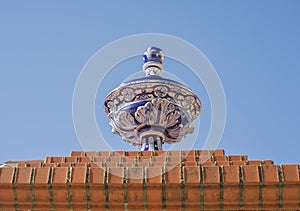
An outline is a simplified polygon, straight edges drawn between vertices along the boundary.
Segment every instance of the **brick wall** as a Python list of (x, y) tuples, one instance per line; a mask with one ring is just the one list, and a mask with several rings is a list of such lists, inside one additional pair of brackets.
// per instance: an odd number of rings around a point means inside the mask
[(0, 209), (5, 210), (108, 210), (225, 210), (276, 210), (281, 209), (300, 210), (300, 197), (299, 166), (291, 164), (275, 165), (270, 160), (260, 161), (248, 160), (247, 155), (238, 155), (226, 156), (223, 150), (209, 151), (193, 150), (191, 151), (166, 151), (148, 152), (126, 151), (73, 152), (67, 157), (46, 157), (44, 161), (23, 161), (18, 163), (16, 168), (0, 168)]

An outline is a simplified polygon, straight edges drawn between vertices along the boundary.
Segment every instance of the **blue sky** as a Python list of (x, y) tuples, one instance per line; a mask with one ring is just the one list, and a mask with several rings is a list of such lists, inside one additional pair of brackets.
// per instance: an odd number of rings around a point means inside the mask
[[(0, 63), (1, 67), (0, 88), (0, 163), (10, 160), (41, 159), (48, 155), (68, 155), (71, 150), (81, 150), (73, 127), (72, 114), (72, 98), (74, 86), (81, 70), (90, 57), (102, 47), (115, 40), (130, 35), (144, 33), (163, 33), (173, 35), (188, 41), (201, 50), (213, 64), (223, 84), (227, 102), (227, 121), (223, 137), (218, 148), (223, 148), (227, 154), (247, 154), (250, 159), (270, 159), (278, 163), (300, 163), (299, 150), (300, 95), (300, 65), (299, 52), (300, 46), (299, 1), (258, 0), (248, 1), (209, 1), (100, 1), (0, 1)], [(140, 69), (142, 63), (140, 58), (133, 58), (115, 67), (115, 74), (125, 68)], [(107, 119), (101, 119), (102, 105), (101, 95), (108, 94), (102, 92), (96, 100), (96, 112), (99, 125), (108, 123)], [(112, 147), (130, 149), (116, 136), (110, 135), (110, 129), (103, 126), (108, 139), (116, 144)], [(206, 114), (204, 109), (201, 124), (204, 138), (209, 122), (209, 108)], [(109, 77), (107, 82), (112, 88), (124, 79), (124, 73), (115, 78)], [(185, 68), (175, 62), (166, 62), (167, 68)], [(184, 82), (194, 89), (202, 85), (192, 80)], [(208, 108), (209, 101), (205, 93), (201, 93), (202, 103)], [(195, 147), (201, 146), (201, 138)]]

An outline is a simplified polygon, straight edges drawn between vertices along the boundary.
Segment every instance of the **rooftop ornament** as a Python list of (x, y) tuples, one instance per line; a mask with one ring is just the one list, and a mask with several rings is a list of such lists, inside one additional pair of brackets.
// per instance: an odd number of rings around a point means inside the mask
[(110, 124), (112, 127), (112, 132), (121, 136), (123, 140), (137, 146), (141, 146), (141, 151), (162, 150), (162, 144), (166, 143), (170, 144), (179, 142), (187, 135), (193, 133), (194, 127), (190, 125), (200, 114), (202, 106), (198, 97), (188, 88), (182, 84), (175, 81), (163, 78), (159, 76), (163, 71), (163, 67), (164, 55), (162, 49), (155, 47), (149, 47), (144, 53), (143, 58), (144, 62), (143, 69), (147, 76), (123, 83), (109, 94), (106, 98), (104, 108), (106, 113), (110, 120)]

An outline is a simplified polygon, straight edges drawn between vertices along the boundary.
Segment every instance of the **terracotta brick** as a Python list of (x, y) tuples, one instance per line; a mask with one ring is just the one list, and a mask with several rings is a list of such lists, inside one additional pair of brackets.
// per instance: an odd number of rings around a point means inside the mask
[(244, 185), (243, 192), (243, 208), (246, 210), (258, 210), (259, 206), (259, 186), (257, 185)]
[(7, 210), (14, 210), (14, 195), (12, 185), (13, 177), (15, 168), (0, 168), (0, 209)]
[(60, 167), (70, 167), (74, 164), (72, 163), (57, 163), (57, 166)]
[(240, 210), (240, 204), (239, 206), (240, 196), (240, 188), (238, 184), (233, 184), (231, 185), (225, 185), (223, 188), (223, 204), (224, 210)]
[(222, 170), (223, 190), (223, 206), (224, 210), (238, 210), (240, 209), (239, 205), (240, 197), (240, 177), (239, 166), (223, 166)]
[(21, 210), (25, 210), (32, 209), (32, 193), (29, 185), (17, 185), (16, 188), (16, 192), (18, 203), (18, 209)]
[(140, 153), (140, 157), (152, 157), (154, 154), (154, 152), (152, 151), (141, 151)]
[(248, 160), (248, 156), (247, 155), (243, 155), (242, 158), (243, 161), (247, 161)]
[(166, 160), (167, 162), (171, 162), (176, 163), (174, 162), (179, 163), (182, 161), (182, 158), (178, 156), (168, 156)]
[(91, 157), (78, 157), (78, 162), (91, 162)]
[[(87, 166), (91, 167), (104, 168), (102, 164), (104, 163), (101, 162), (92, 162), (87, 164), (89, 165)], [(87, 165), (81, 165), (86, 163), (76, 163), (75, 162), (74, 167), (80, 167), (81, 166), (82, 167)]]
[[(50, 196), (47, 182), (45, 183), (35, 183), (34, 186), (34, 200), (36, 203), (36, 210), (49, 210), (50, 206)], [(41, 173), (37, 173), (38, 176)], [(41, 169), (43, 169), (42, 167)], [(38, 180), (40, 180), (39, 178)]]
[(127, 183), (132, 184), (143, 184), (144, 172), (143, 174), (144, 169), (141, 167), (132, 167), (127, 169)]
[(213, 160), (216, 161), (227, 161), (227, 156), (223, 155), (218, 155), (220, 156), (217, 155), (215, 156), (213, 156)]
[(186, 167), (187, 166), (183, 167), (184, 175), (184, 180), (185, 184), (198, 184), (200, 183), (201, 175), (200, 168), (199, 166), (195, 166), (191, 167), (192, 166)]
[(237, 166), (241, 166), (245, 165), (245, 161), (231, 161), (231, 165)]
[(198, 151), (198, 162), (203, 163), (210, 161), (211, 161), (211, 152), (207, 150), (202, 150)]
[(180, 184), (176, 183), (178, 184), (171, 184), (173, 185), (167, 184), (166, 185), (166, 207), (171, 209), (168, 210), (174, 210), (176, 208), (180, 207), (182, 204), (182, 200), (181, 202), (182, 197), (182, 193)]
[(198, 166), (197, 162), (195, 161), (185, 161), (183, 164), (183, 166)]
[[(90, 201), (90, 205), (93, 211), (94, 210), (105, 210), (105, 201), (106, 197), (105, 192), (105, 188), (104, 184), (99, 184), (94, 183), (89, 186)], [(81, 210), (87, 210), (85, 209), (78, 209)]]
[(68, 174), (69, 168), (65, 167), (55, 167), (53, 168), (52, 169), (53, 173), (52, 174), (52, 188), (53, 198), (54, 208), (55, 210), (62, 209), (67, 209), (68, 207), (68, 203), (69, 197), (67, 181), (68, 183)]
[(114, 153), (111, 151), (98, 151), (97, 154), (97, 156), (107, 157), (111, 155), (112, 154)]
[(239, 176), (239, 167), (237, 166), (224, 166), (223, 169), (223, 180), (224, 184), (234, 184), (238, 185), (240, 181)]
[(177, 167), (181, 167), (182, 166), (181, 163), (175, 162), (166, 162), (164, 167), (172, 168)]
[(73, 163), (73, 165), (72, 163), (73, 167), (90, 167), (91, 165), (91, 163)]
[(260, 165), (263, 163), (259, 160), (249, 160), (247, 163), (247, 165)]
[(132, 168), (128, 168), (127, 175), (127, 184), (126, 186), (127, 190), (127, 194), (128, 206), (129, 210), (133, 209), (135, 206), (140, 207), (142, 207), (144, 203), (144, 192), (143, 187), (144, 169), (142, 168), (134, 167)]
[(298, 165), (294, 164), (289, 164), (291, 165), (286, 164), (284, 165), (282, 165), (283, 181), (286, 182), (298, 182), (299, 180), (299, 169)]
[(0, 184), (11, 184), (13, 181), (14, 170), (16, 169), (13, 168), (0, 168)]
[(284, 210), (296, 210), (297, 208), (295, 209), (295, 204), (297, 207), (297, 204), (299, 200), (299, 185), (295, 185), (295, 183), (291, 183), (293, 184), (287, 184), (283, 185), (282, 192), (282, 207)]
[(130, 159), (133, 160), (138, 160), (139, 158), (139, 156), (128, 156), (130, 155), (122, 157), (122, 160)]
[(140, 156), (137, 160), (137, 162), (150, 162), (152, 157), (148, 156)]
[(179, 167), (175, 167), (173, 168), (165, 168), (166, 174), (165, 172), (165, 177), (166, 183), (171, 184), (180, 184), (181, 182), (181, 168)]
[(78, 161), (78, 157), (74, 156), (70, 157), (66, 157), (64, 158), (64, 162), (77, 162)]
[(17, 163), (17, 167), (19, 168), (19, 167), (23, 168), (21, 167), (27, 167), (27, 162), (25, 161), (21, 161)]
[[(124, 163), (125, 162), (117, 164), (117, 168), (118, 167), (134, 167), (135, 163), (133, 162), (126, 162)], [(112, 167), (116, 167), (116, 166), (110, 166)]]
[(108, 187), (108, 191), (109, 203), (110, 204), (118, 205), (124, 209), (124, 189), (123, 185), (113, 185), (109, 183)]
[(202, 156), (211, 157), (212, 155), (212, 151), (208, 150), (198, 150), (195, 152), (199, 155), (197, 156)]
[(71, 182), (73, 184), (85, 184), (86, 182), (86, 180), (87, 168), (78, 167), (74, 167), (73, 169), (72, 167)]
[(94, 151), (87, 151), (86, 153), (85, 151), (85, 156), (89, 157), (93, 157), (98, 156), (98, 152)]
[(242, 167), (243, 173), (243, 181), (246, 183), (259, 183), (260, 180), (259, 175), (259, 171), (258, 166), (254, 165), (247, 165)]
[(119, 166), (119, 162), (105, 162), (107, 163), (102, 163), (102, 167), (113, 168), (115, 168)]
[(198, 184), (185, 184), (185, 210), (195, 210), (195, 207), (199, 208), (200, 207), (201, 197), (201, 189)]
[(218, 185), (214, 185), (212, 186), (204, 187), (204, 210), (220, 210), (220, 187)]
[(262, 179), (264, 183), (274, 182), (278, 182), (279, 181), (278, 168), (277, 166), (271, 165), (263, 165), (262, 167), (262, 171), (263, 175)]
[(135, 157), (123, 157), (121, 161), (123, 162), (132, 163), (136, 162), (137, 158)]
[(161, 205), (162, 207), (162, 199), (163, 195), (162, 193), (162, 189), (161, 185), (155, 184), (155, 185), (147, 183), (146, 194), (147, 192), (147, 203), (148, 207), (153, 206), (159, 206), (152, 209), (146, 209), (149, 210), (162, 210)]
[(271, 160), (265, 160), (261, 163), (263, 163), (263, 165), (273, 165), (275, 163)]
[(225, 154), (224, 150), (222, 149), (217, 149), (213, 151), (212, 154), (214, 156), (224, 156)]
[(108, 163), (109, 162), (116, 162), (114, 163), (121, 162), (122, 161), (122, 157), (118, 156), (112, 156), (114, 157), (109, 157)]
[(18, 168), (17, 171), (16, 183), (21, 184), (30, 184), (31, 180), (32, 168), (28, 167), (24, 167), (26, 168)]
[(69, 196), (68, 191), (66, 185), (65, 186), (59, 185), (61, 186), (54, 185), (56, 186), (52, 186), (53, 198), (54, 209), (57, 210), (64, 210), (68, 209), (69, 205), (68, 204)]
[(161, 150), (159, 151), (153, 151), (153, 155), (157, 157), (161, 156), (166, 157), (167, 155), (167, 151)]
[(195, 157), (195, 156), (197, 152), (198, 151), (192, 150), (182, 150), (182, 156), (185, 157), (191, 157), (189, 156), (194, 157)]
[(191, 151), (187, 154), (185, 154), (182, 156), (182, 160), (185, 161), (196, 161), (197, 160), (196, 157), (195, 151)]
[(0, 184), (0, 209), (3, 210), (15, 210), (14, 207), (14, 194), (13, 189), (11, 184), (3, 186), (3, 184)]
[(148, 167), (151, 165), (149, 163), (143, 162), (137, 162), (139, 163), (135, 163), (134, 166), (135, 167)]
[(32, 198), (32, 194), (30, 186), (31, 181), (31, 177), (32, 171), (33, 169), (29, 167), (24, 167), (26, 168), (20, 168), (16, 169), (16, 191), (18, 203), (18, 209), (23, 210), (33, 209), (32, 208), (32, 202), (31, 204)]
[(75, 157), (79, 156), (78, 157), (86, 155), (85, 154), (85, 153), (81, 151), (72, 151), (71, 154), (71, 156), (77, 156)]
[(165, 163), (163, 162), (151, 162), (151, 165), (149, 166), (158, 167), (164, 167), (165, 165)]
[(146, 172), (147, 180), (146, 180), (148, 184), (161, 184), (162, 182), (162, 167), (148, 167), (146, 170)]
[(98, 156), (93, 158), (93, 162), (107, 162), (107, 160), (110, 160), (106, 158), (108, 157), (104, 156)]
[(55, 156), (51, 157), (46, 157), (45, 162), (48, 163), (59, 163), (64, 162), (64, 157), (58, 156)]
[(101, 168), (95, 167), (91, 167), (90, 169), (89, 180), (90, 184), (104, 184), (105, 182), (105, 170)]
[(30, 167), (41, 167), (43, 162), (44, 161), (35, 161), (27, 163), (27, 166)]
[(177, 157), (181, 157), (182, 153), (181, 150), (169, 150), (171, 151), (167, 151), (167, 155), (170, 157), (174, 157), (173, 156)]
[(48, 184), (49, 180), (50, 168), (48, 167), (45, 167), (41, 168), (36, 168), (34, 172), (35, 172), (34, 181), (35, 184)]
[(165, 162), (166, 161), (166, 157), (164, 156), (157, 156), (159, 157), (154, 157), (151, 159), (153, 163), (154, 162)]
[(229, 155), (228, 158), (229, 161), (243, 161), (243, 156), (241, 155)]
[[(270, 209), (274, 210), (278, 209), (279, 190), (277, 186), (264, 186), (262, 190), (262, 196), (263, 206), (262, 208), (263, 210)], [(276, 202), (278, 203), (273, 203)]]
[(114, 151), (112, 152), (111, 152), (110, 156), (117, 156), (118, 157), (125, 156), (125, 151)]
[(139, 151), (127, 151), (126, 154), (126, 156), (137, 157), (139, 155)]
[(52, 161), (52, 157), (48, 156), (47, 156), (44, 161), (44, 163), (51, 163)]
[(66, 167), (54, 167), (53, 170), (53, 174), (52, 183), (55, 184), (63, 184), (67, 183), (68, 175), (68, 168)]
[(140, 208), (143, 207), (144, 203), (144, 194), (143, 185), (142, 183), (138, 184), (129, 183), (127, 186), (127, 191), (128, 209), (131, 210), (136, 210), (136, 208)]
[(209, 183), (207, 184), (212, 183), (220, 183), (220, 176), (219, 167), (215, 166), (216, 167), (202, 167), (204, 175), (204, 183)]
[(215, 164), (217, 166), (229, 166), (230, 164), (230, 162), (228, 161), (216, 161)]
[(124, 168), (115, 168), (111, 167), (113, 168), (109, 168), (108, 179), (108, 183), (113, 184), (123, 184), (124, 172)]
[(44, 163), (42, 166), (46, 168), (51, 167), (55, 167), (58, 165), (55, 163)]
[(87, 191), (84, 183), (78, 184), (80, 183), (71, 183), (70, 188), (70, 192), (72, 199), (72, 205), (73, 209), (77, 210), (80, 206), (81, 208), (81, 210), (87, 207)]
[(200, 165), (204, 167), (207, 166), (214, 166), (215, 164), (215, 163), (209, 160), (208, 161), (200, 162), (199, 163)]
[(182, 194), (181, 187), (181, 176), (182, 178), (181, 172), (181, 168), (179, 167), (175, 167), (173, 168), (165, 168), (165, 178), (166, 186), (165, 184), (166, 196), (166, 207), (171, 209), (172, 208), (181, 206), (182, 202), (181, 201), (182, 196), (180, 195)]

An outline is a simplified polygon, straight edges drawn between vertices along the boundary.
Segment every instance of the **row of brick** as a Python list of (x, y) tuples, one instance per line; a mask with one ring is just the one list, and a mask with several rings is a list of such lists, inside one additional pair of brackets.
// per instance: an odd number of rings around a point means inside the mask
[[(106, 159), (106, 161), (110, 161), (110, 159), (116, 160), (117, 159), (124, 159), (128, 158), (133, 159), (143, 159), (156, 158), (165, 159), (180, 158), (181, 160), (198, 161), (204, 160), (221, 161), (248, 161), (248, 155), (231, 155), (227, 156), (224, 154), (224, 150), (217, 150), (213, 151), (209, 150), (179, 150), (175, 151), (119, 151), (121, 152), (115, 151), (93, 152), (81, 152), (76, 151), (72, 152), (70, 157), (52, 157), (60, 162), (64, 162), (70, 160), (79, 162), (84, 161), (100, 159)], [(49, 157), (45, 160), (47, 162), (53, 158)]]
[(89, 156), (84, 157), (80, 157), (74, 156), (68, 157), (56, 156), (46, 157), (45, 162), (46, 163), (52, 163), (57, 162), (55, 163), (66, 162), (119, 162), (128, 160), (133, 161), (144, 160), (163, 161), (174, 161), (172, 160), (179, 161), (204, 161), (208, 160), (213, 161), (244, 161), (244, 162), (248, 161), (247, 157), (243, 155), (239, 155), (219, 156), (215, 156), (207, 157), (203, 156), (197, 157), (195, 155), (191, 155), (183, 157), (179, 156), (172, 156), (168, 155), (170, 156), (105, 156), (87, 157)]
[[(299, 210), (297, 188), (293, 188), (283, 185), (280, 189), (272, 186), (259, 187), (251, 186), (219, 186), (213, 187), (204, 185), (197, 188), (190, 186), (186, 186), (182, 187), (173, 185), (144, 187), (136, 185), (134, 186), (127, 186), (118, 188), (111, 186), (91, 186), (87, 188), (75, 186), (71, 186), (67, 188), (56, 186), (46, 189), (33, 189), (31, 190), (27, 187), (12, 189), (6, 189), (6, 196), (0, 196), (0, 209), (5, 210), (102, 210), (113, 211), (120, 210), (149, 210), (153, 211), (170, 210), (187, 210), (191, 211), (196, 210)], [(7, 201), (1, 201), (5, 197)], [(245, 187), (248, 189), (241, 189)]]
[(106, 161), (100, 162), (94, 161), (96, 162), (58, 162), (28, 161), (17, 162), (17, 167), (143, 167), (158, 166), (162, 167), (173, 166), (232, 166), (255, 165), (266, 165), (273, 164), (273, 162), (268, 160), (264, 161), (258, 161), (254, 160), (246, 161), (209, 161), (211, 160), (201, 162), (193, 161), (182, 161), (179, 159), (173, 159), (169, 161), (157, 160), (149, 159), (151, 160), (135, 160), (131, 159), (126, 161), (116, 162)]
[(55, 186), (43, 188), (36, 188), (30, 189), (27, 185), (21, 188), (9, 189), (5, 189), (5, 195), (0, 195), (0, 209), (5, 210), (102, 210), (112, 211), (123, 210), (147, 210), (156, 211), (167, 210), (177, 211), (186, 210), (190, 211), (199, 210), (299, 210), (299, 188), (294, 188), (284, 185), (279, 188), (274, 186), (266, 186), (262, 187), (252, 186), (202, 186), (198, 187), (169, 185), (161, 186), (147, 186), (145, 187), (137, 185), (133, 186), (128, 185), (123, 187), (105, 186), (91, 186), (87, 187), (81, 186), (73, 186), (65, 187)]
[(225, 155), (225, 154), (224, 150), (220, 149), (216, 149), (218, 150), (172, 150), (164, 151), (166, 150), (154, 151), (89, 151), (83, 152), (85, 151), (73, 151), (71, 152), (71, 156), (85, 157), (85, 156), (89, 157), (104, 156), (155, 156), (159, 156), (163, 155), (168, 156), (178, 156), (199, 155), (217, 156), (221, 156)]
[[(252, 165), (250, 166), (225, 166), (221, 167), (213, 166), (204, 167), (194, 166), (177, 166), (172, 168), (156, 167), (128, 167), (124, 168), (120, 167), (102, 169), (104, 168), (92, 167), (51, 167), (33, 168), (29, 167), (25, 168), (0, 168), (0, 184), (23, 183), (50, 183), (48, 184), (57, 183), (93, 183), (97, 181), (112, 183), (127, 183), (126, 178), (139, 177), (139, 184), (144, 182), (149, 183), (163, 183), (163, 175), (166, 175), (165, 183), (176, 183), (180, 184), (181, 182), (188, 183), (230, 183), (251, 182), (255, 183), (264, 182), (292, 182), (299, 181), (299, 169), (298, 165), (283, 165), (279, 166), (275, 165), (270, 165), (256, 166)], [(155, 176), (155, 181), (151, 176)]]
[(263, 166), (253, 166), (195, 167), (177, 167), (170, 169), (158, 167), (140, 168), (109, 168), (105, 170), (100, 168), (0, 168), (0, 209), (7, 210), (22, 210), (26, 209), (39, 210), (64, 210), (68, 209), (77, 210), (86, 210), (90, 209), (99, 210), (184, 210), (220, 210), (224, 209), (231, 210), (270, 210), (285, 209), (298, 210), (300, 193), (299, 170), (299, 165), (267, 165)]

